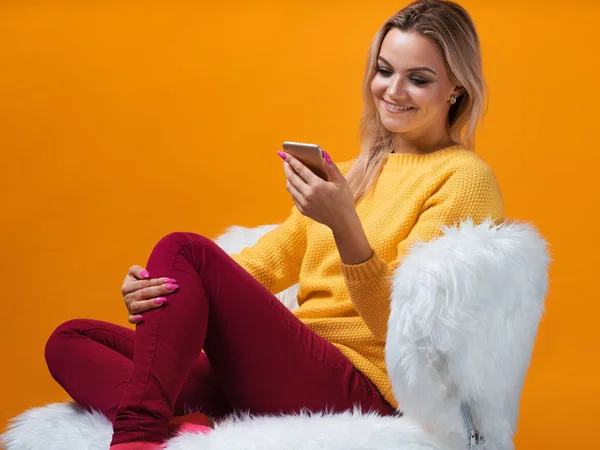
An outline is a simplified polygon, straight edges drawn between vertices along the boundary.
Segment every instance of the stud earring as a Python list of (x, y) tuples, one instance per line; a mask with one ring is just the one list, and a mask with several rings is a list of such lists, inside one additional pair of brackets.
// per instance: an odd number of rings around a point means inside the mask
[(455, 95), (451, 95), (450, 98), (450, 104), (455, 104), (457, 100), (457, 97)]

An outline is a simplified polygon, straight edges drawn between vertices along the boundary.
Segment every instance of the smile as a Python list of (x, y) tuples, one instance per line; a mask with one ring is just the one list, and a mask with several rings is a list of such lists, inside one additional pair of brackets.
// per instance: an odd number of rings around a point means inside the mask
[(384, 100), (383, 101), (385, 104), (387, 110), (392, 113), (405, 112), (416, 109), (414, 107), (406, 106), (402, 106), (394, 104), (391, 103)]

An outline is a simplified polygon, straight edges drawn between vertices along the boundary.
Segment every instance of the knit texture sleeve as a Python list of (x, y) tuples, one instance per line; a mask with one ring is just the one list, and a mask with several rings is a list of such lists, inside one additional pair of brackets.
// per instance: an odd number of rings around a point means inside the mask
[(390, 311), (391, 279), (394, 272), (413, 245), (418, 242), (428, 242), (442, 235), (441, 225), (452, 226), (470, 218), (476, 223), (480, 223), (485, 219), (490, 217), (496, 222), (503, 220), (503, 203), (500, 191), (494, 175), (490, 168), (480, 163), (457, 168), (424, 203), (416, 221), (405, 239), (401, 240), (398, 245), (398, 251), (396, 259), (389, 263), (381, 259), (377, 253), (373, 254), (370, 259), (360, 264), (352, 265), (341, 264), (347, 288), (352, 302), (360, 315), (375, 337), (384, 342), (387, 332), (387, 324)]
[(278, 227), (261, 237), (254, 246), (243, 249), (240, 253), (230, 255), (233, 259), (271, 292), (275, 294), (298, 282), (301, 265), (306, 249), (306, 218), (293, 206), (290, 216)]

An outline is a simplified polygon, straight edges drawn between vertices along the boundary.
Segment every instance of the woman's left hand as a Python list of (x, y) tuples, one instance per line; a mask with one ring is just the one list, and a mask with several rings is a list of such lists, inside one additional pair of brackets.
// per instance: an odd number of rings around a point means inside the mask
[(325, 165), (330, 181), (326, 181), (316, 175), (307, 167), (291, 155), (283, 152), (277, 152), (284, 161), (284, 170), (287, 180), (286, 187), (298, 209), (304, 215), (329, 227), (334, 231), (339, 227), (344, 225), (347, 220), (356, 214), (352, 193), (345, 178), (326, 152), (324, 151)]

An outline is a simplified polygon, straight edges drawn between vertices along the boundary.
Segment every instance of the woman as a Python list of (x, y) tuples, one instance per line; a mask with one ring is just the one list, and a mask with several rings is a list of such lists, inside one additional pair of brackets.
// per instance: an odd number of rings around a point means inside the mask
[[(454, 224), (469, 217), (478, 222), (488, 217), (500, 222), (503, 215), (502, 197), (492, 171), (472, 150), (475, 127), (485, 105), (479, 41), (469, 15), (457, 4), (437, 0), (413, 3), (390, 18), (373, 38), (364, 83), (361, 154), (339, 168), (325, 155), (331, 182), (323, 181), (290, 155), (281, 153), (288, 189), (296, 206), (288, 219), (254, 246), (230, 257), (208, 239), (192, 233), (172, 233), (161, 240), (152, 252), (146, 270), (134, 265), (123, 283), (123, 293), (137, 331), (94, 320), (72, 320), (60, 326), (47, 341), (46, 358), (51, 374), (79, 404), (102, 411), (113, 423), (112, 449), (157, 449), (179, 425), (172, 417), (192, 407), (216, 418), (237, 410), (260, 414), (312, 411), (344, 411), (357, 406), (389, 416), (399, 409), (385, 368), (384, 351), (391, 289), (390, 277), (414, 241), (428, 241), (440, 235), (441, 226)], [(300, 281), (299, 308), (292, 314), (272, 295)]]

